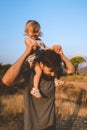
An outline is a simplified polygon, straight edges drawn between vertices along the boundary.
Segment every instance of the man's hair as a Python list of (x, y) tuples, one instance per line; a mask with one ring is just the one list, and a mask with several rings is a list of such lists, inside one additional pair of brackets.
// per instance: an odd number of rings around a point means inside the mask
[[(56, 70), (60, 69), (62, 60), (61, 59), (60, 55), (53, 51), (54, 50), (47, 49), (49, 50), (41, 51), (41, 53), (39, 57), (38, 57), (36, 61), (41, 62), (45, 65), (50, 68), (55, 72)], [(37, 55), (38, 55), (38, 54), (37, 53)]]

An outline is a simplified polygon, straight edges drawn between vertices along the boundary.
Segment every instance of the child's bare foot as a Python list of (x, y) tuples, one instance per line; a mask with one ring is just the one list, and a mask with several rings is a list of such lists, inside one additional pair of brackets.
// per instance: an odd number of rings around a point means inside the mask
[(55, 87), (60, 86), (64, 84), (64, 81), (56, 79), (55, 80)]
[(41, 98), (42, 97), (40, 93), (39, 89), (33, 87), (30, 93), (35, 97), (37, 98)]

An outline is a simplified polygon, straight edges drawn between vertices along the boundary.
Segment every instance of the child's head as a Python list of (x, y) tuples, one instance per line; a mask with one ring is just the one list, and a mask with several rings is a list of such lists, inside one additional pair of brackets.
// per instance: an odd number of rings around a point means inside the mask
[(33, 20), (29, 20), (29, 22), (28, 20), (25, 26), (25, 34), (31, 38), (32, 39), (36, 39), (41, 36), (41, 29), (40, 31), (41, 27), (40, 25), (37, 21)]

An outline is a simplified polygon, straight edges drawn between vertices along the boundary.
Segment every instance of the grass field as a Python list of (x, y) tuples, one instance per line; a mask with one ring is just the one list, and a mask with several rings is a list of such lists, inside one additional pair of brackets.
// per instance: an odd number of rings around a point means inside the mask
[[(65, 84), (61, 86), (56, 87), (56, 96), (55, 94), (56, 99), (55, 103), (56, 105), (57, 129), (60, 130), (87, 130), (87, 76), (83, 76), (73, 75), (72, 76), (62, 77), (61, 80), (65, 81)], [(23, 125), (24, 127), (23, 120), (24, 107), (23, 104), (23, 97), (22, 93), (17, 93), (13, 94), (5, 94), (0, 96), (0, 130), (23, 130)]]

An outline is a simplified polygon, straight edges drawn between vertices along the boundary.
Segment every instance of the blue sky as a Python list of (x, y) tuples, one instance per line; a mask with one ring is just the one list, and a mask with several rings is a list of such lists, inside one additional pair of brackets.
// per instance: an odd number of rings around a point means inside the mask
[(61, 44), (64, 52), (66, 56), (70, 56), (75, 54), (79, 54), (86, 55), (87, 57), (87, 0), (13, 0), (15, 1), (9, 0), (0, 0), (0, 62), (5, 63), (14, 63), (19, 56), (23, 53), (25, 49), (24, 38), (24, 27), (27, 20), (33, 19), (38, 21), (40, 23), (41, 27), (41, 31), (42, 31), (44, 35), (43, 35), (42, 39), (49, 47), (53, 45), (54, 44)]

